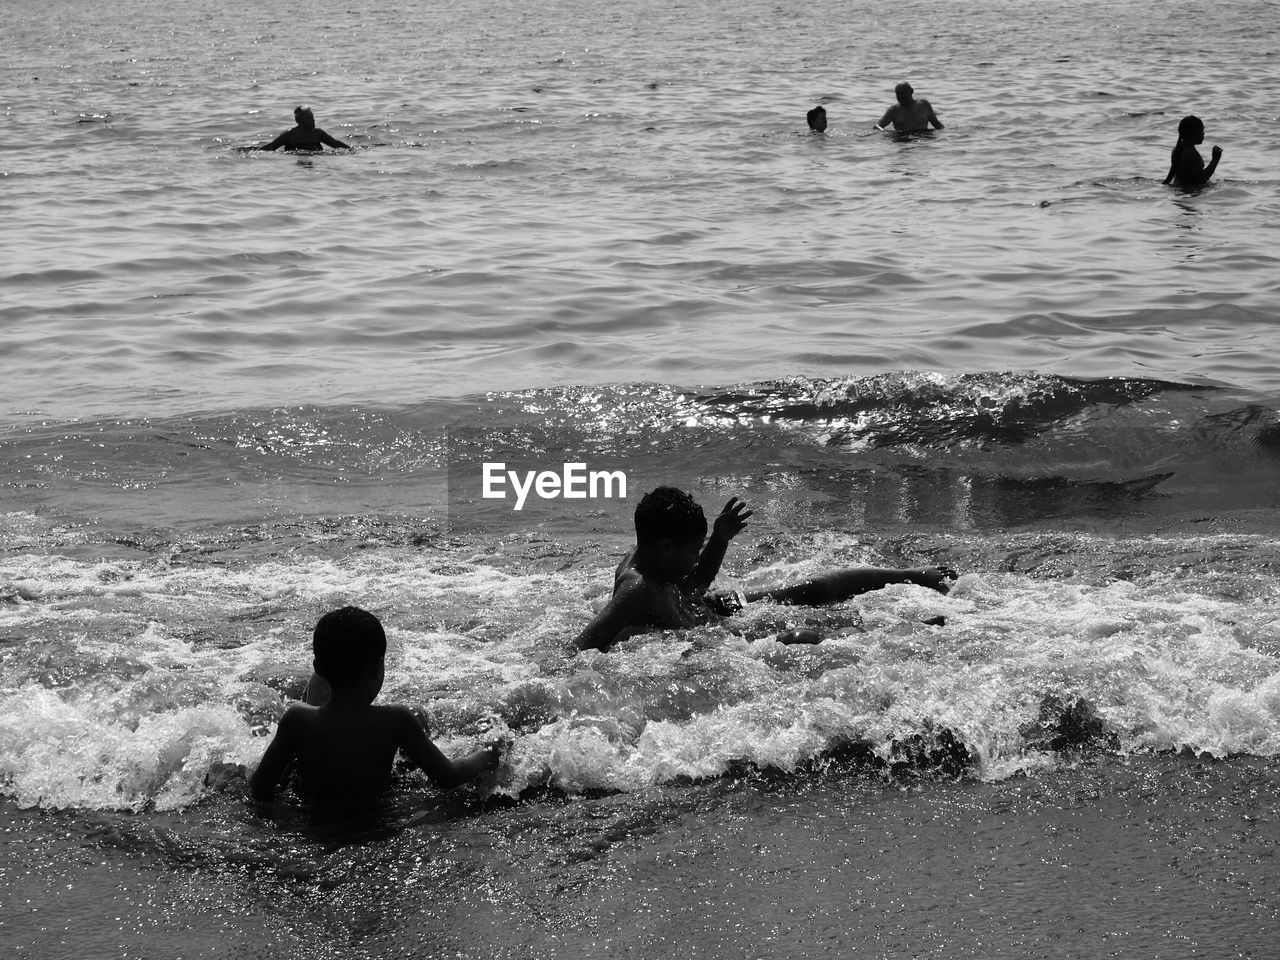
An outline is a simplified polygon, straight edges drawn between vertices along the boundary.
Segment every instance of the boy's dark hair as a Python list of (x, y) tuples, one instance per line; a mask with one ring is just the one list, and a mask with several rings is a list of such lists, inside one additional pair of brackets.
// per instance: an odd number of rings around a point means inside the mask
[(703, 540), (707, 532), (707, 522), (701, 506), (687, 493), (671, 486), (663, 486), (654, 489), (643, 497), (635, 509), (634, 521), (638, 545), (647, 545), (665, 539), (680, 543)]
[(1197, 133), (1203, 133), (1204, 127), (1203, 122), (1196, 115), (1188, 115), (1181, 120), (1178, 127), (1178, 133), (1179, 139), (1191, 139)]
[(358, 681), (369, 663), (385, 658), (386, 640), (384, 629), (375, 615), (351, 605), (324, 614), (317, 623), (313, 635), (314, 669), (333, 687), (351, 686)]

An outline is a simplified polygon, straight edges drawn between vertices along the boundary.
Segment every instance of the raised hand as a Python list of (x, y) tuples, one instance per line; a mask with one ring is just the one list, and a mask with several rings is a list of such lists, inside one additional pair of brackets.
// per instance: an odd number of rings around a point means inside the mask
[(726, 541), (730, 540), (745, 528), (747, 520), (754, 512), (746, 508), (745, 501), (739, 500), (736, 496), (731, 498), (714, 521), (713, 530), (713, 535), (721, 538)]

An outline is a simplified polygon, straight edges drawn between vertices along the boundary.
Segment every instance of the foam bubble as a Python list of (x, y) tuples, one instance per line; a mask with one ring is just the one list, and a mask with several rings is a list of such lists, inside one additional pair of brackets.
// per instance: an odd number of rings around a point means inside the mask
[(208, 772), (216, 763), (249, 763), (258, 753), (243, 717), (235, 709), (223, 704), (191, 706), (138, 716), (117, 714), (117, 704), (91, 697), (69, 700), (54, 690), (28, 687), (0, 696), (0, 778), (20, 806), (77, 807), (142, 810), (145, 806), (166, 809), (184, 806), (201, 798)]

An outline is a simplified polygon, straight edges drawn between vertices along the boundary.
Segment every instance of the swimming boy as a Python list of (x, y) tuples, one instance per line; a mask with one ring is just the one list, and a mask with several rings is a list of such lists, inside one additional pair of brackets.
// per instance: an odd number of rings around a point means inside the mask
[(875, 127), (882, 131), (892, 124), (897, 132), (916, 132), (925, 130), (931, 125), (936, 129), (944, 129), (943, 125), (936, 116), (928, 100), (914, 98), (912, 85), (904, 81), (897, 84), (895, 88), (896, 103), (888, 108)]
[(826, 130), (828, 121), (826, 112), (824, 107), (820, 105), (814, 107), (807, 112), (806, 117), (808, 126), (811, 132), (816, 133), (822, 133)]
[(448, 789), (495, 768), (500, 755), (497, 745), (486, 747), (459, 760), (450, 760), (433, 744), (417, 717), (407, 706), (373, 704), (383, 684), (386, 640), (382, 625), (373, 614), (350, 605), (322, 616), (313, 634), (314, 670), (326, 681), (331, 691), (324, 705), (294, 704), (288, 708), (250, 781), (253, 794), (259, 800), (271, 799), (292, 760), (296, 765), (297, 791), (308, 799), (327, 804), (350, 805), (374, 800), (389, 787), (396, 751), (401, 751), (438, 785)]
[(1163, 182), (1166, 186), (1173, 183), (1179, 186), (1200, 186), (1207, 182), (1215, 172), (1222, 154), (1221, 148), (1216, 145), (1212, 148), (1210, 164), (1206, 167), (1201, 156), (1195, 147), (1204, 141), (1205, 131), (1203, 123), (1198, 117), (1189, 114), (1180, 121), (1178, 129), (1178, 139), (1172, 150), (1170, 171)]
[(299, 106), (294, 109), (295, 127), (281, 134), (272, 141), (257, 148), (262, 150), (273, 151), (282, 148), (288, 151), (321, 151), (324, 144), (336, 149), (350, 149), (347, 144), (332, 137), (323, 130), (316, 127), (313, 111), (306, 106)]
[[(673, 487), (660, 487), (643, 496), (634, 513), (637, 543), (616, 569), (613, 596), (576, 639), (577, 648), (605, 650), (628, 637), (651, 630), (688, 628), (711, 621), (731, 611), (733, 598), (705, 595), (721, 566), (730, 540), (741, 532), (752, 512), (736, 497), (731, 498), (716, 519), (709, 539), (704, 512), (689, 494)], [(940, 569), (848, 568), (783, 587), (751, 591), (743, 595), (746, 602), (768, 599), (780, 604), (821, 605), (835, 602), (894, 583), (915, 583), (946, 593), (948, 573)], [(778, 638), (784, 642), (817, 642), (820, 638), (810, 629), (787, 632)]]

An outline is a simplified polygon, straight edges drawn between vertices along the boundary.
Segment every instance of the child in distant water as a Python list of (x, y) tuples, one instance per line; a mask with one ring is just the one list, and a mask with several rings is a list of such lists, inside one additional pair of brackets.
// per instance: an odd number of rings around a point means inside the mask
[(880, 120), (875, 126), (877, 130), (886, 130), (891, 124), (898, 133), (925, 131), (931, 126), (938, 130), (945, 127), (937, 117), (929, 101), (925, 99), (915, 99), (913, 87), (904, 80), (895, 86), (896, 103), (888, 108)]
[(1172, 183), (1181, 186), (1199, 186), (1207, 182), (1215, 172), (1222, 154), (1221, 148), (1216, 145), (1212, 147), (1210, 164), (1206, 168), (1202, 158), (1195, 147), (1204, 141), (1205, 131), (1203, 123), (1198, 117), (1189, 114), (1180, 121), (1178, 129), (1178, 139), (1172, 150), (1170, 171), (1163, 182), (1166, 186)]
[(347, 144), (332, 137), (323, 130), (316, 127), (313, 111), (306, 106), (299, 106), (294, 109), (295, 127), (281, 134), (272, 141), (257, 148), (262, 150), (273, 151), (282, 148), (288, 151), (321, 151), (323, 144), (335, 149), (350, 149)]
[(330, 689), (323, 705), (295, 704), (288, 708), (250, 781), (253, 794), (259, 800), (271, 799), (291, 762), (296, 763), (296, 783), (299, 793), (308, 799), (332, 805), (353, 805), (374, 800), (389, 787), (396, 750), (400, 750), (438, 785), (448, 789), (497, 767), (500, 747), (491, 745), (456, 761), (448, 759), (430, 740), (421, 722), (408, 706), (373, 704), (383, 684), (386, 640), (382, 625), (372, 613), (350, 606), (325, 614), (316, 625), (313, 636), (314, 668)]
[[(577, 648), (605, 650), (628, 637), (651, 630), (690, 628), (733, 612), (735, 598), (705, 595), (721, 566), (730, 540), (744, 528), (751, 514), (744, 502), (733, 496), (716, 519), (709, 540), (704, 512), (688, 493), (672, 487), (659, 487), (644, 496), (634, 513), (637, 543), (616, 569), (613, 596), (576, 639)], [(814, 606), (833, 603), (894, 583), (913, 583), (946, 593), (954, 573), (940, 568), (847, 568), (787, 586), (752, 591), (743, 595), (746, 603), (767, 599), (782, 604)], [(783, 643), (816, 643), (822, 638), (812, 630), (791, 630), (778, 637)]]

